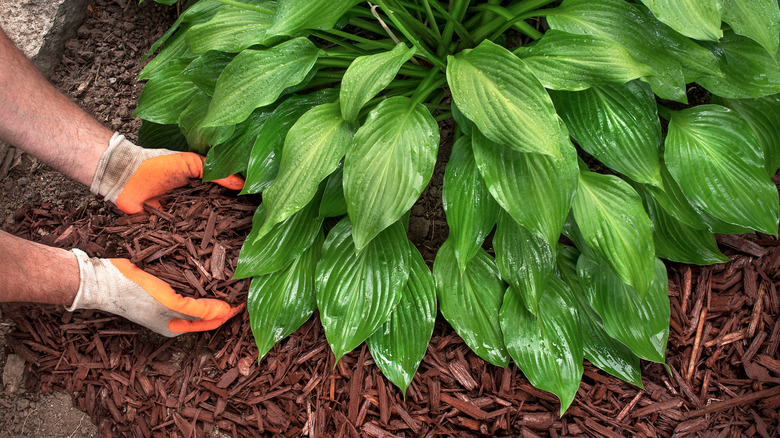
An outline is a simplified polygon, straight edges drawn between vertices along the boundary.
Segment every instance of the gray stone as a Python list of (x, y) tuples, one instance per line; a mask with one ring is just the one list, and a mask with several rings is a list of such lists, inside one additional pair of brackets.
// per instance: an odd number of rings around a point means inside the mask
[(6, 393), (15, 394), (21, 392), (23, 388), (24, 380), (25, 361), (19, 356), (15, 354), (10, 354), (6, 359), (6, 363), (3, 372), (3, 384), (5, 387)]
[(17, 46), (38, 68), (45, 76), (50, 77), (60, 60), (64, 47), (64, 43), (75, 35), (77, 29), (84, 19), (88, 0), (0, 0), (0, 25)]

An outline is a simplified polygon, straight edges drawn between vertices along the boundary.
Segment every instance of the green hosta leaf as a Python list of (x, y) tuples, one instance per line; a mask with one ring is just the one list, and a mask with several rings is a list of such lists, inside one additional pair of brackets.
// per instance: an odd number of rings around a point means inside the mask
[(381, 102), (369, 115), (363, 126), (358, 129), (345, 159), (343, 187), (350, 217), (354, 228), (353, 235), (358, 251), (366, 246), (371, 239), (388, 226), (400, 219), (403, 214), (410, 209), (428, 183), (434, 168), (439, 142), (438, 125), (426, 108), (421, 104), (413, 105), (411, 100), (405, 97), (392, 97)]
[(641, 0), (654, 14), (660, 21), (668, 25), (677, 32), (694, 39), (716, 41), (722, 36), (721, 25), (721, 0)]
[(274, 227), (272, 231), (264, 236), (258, 238), (258, 232), (265, 219), (266, 213), (265, 207), (262, 203), (256, 211), (253, 217), (253, 227), (242, 247), (234, 275), (235, 279), (264, 275), (282, 270), (286, 267), (313, 243), (318, 234), (322, 224), (322, 218), (317, 217), (316, 206), (311, 205)]
[(224, 70), (217, 81), (213, 99), (206, 120), (207, 125), (216, 126), (240, 123), (248, 117), (254, 109), (273, 103), (286, 88), (297, 84), (304, 80), (318, 57), (319, 49), (309, 40), (301, 37), (287, 41), (270, 48), (261, 50), (247, 49), (238, 54)]
[(780, 42), (780, 9), (776, 0), (752, 0), (748, 1), (738, 0), (723, 0), (723, 20), (731, 26), (735, 33), (745, 36), (757, 42), (766, 49), (769, 55), (775, 58)]
[[(662, 45), (657, 43), (659, 35), (663, 30), (656, 26), (657, 21), (649, 19), (638, 7), (622, 0), (564, 0), (560, 7), (553, 9), (548, 17), (548, 22), (551, 28), (577, 34), (596, 35), (612, 39), (626, 48), (635, 59), (651, 67), (656, 74), (643, 79), (651, 84), (656, 94), (665, 99), (687, 102), (685, 91), (685, 79), (681, 65)], [(675, 33), (668, 28), (667, 33)]]
[(548, 89), (578, 91), (592, 87), (614, 83), (621, 84), (640, 77), (654, 75), (653, 70), (648, 66), (634, 59), (624, 47), (613, 40), (602, 36), (575, 34), (551, 29), (534, 45), (521, 47), (513, 52), (521, 58)]
[(209, 96), (213, 96), (217, 80), (220, 74), (231, 61), (234, 57), (234, 55), (221, 52), (212, 51), (204, 54), (195, 59), (183, 70), (183, 74), (197, 86), (202, 91)]
[(194, 26), (187, 31), (186, 43), (194, 53), (203, 54), (209, 51), (219, 51), (237, 53), (256, 44), (265, 44), (267, 39), (266, 31), (273, 19), (276, 3), (269, 1), (252, 4), (258, 10), (251, 10), (227, 5), (221, 9), (217, 13), (211, 20)]
[(716, 76), (700, 78), (697, 82), (713, 94), (726, 98), (741, 98), (760, 97), (780, 93), (780, 69), (775, 61), (777, 57), (777, 51), (773, 57), (757, 42), (747, 37), (737, 35), (730, 31), (726, 31), (724, 36), (718, 44), (711, 44), (710, 47), (720, 61), (723, 77)]
[(263, 201), (267, 209), (266, 221), (260, 231), (260, 235), (270, 231), (275, 224), (283, 221), (308, 204), (317, 192), (320, 184), (325, 178), (336, 170), (352, 139), (352, 131), (342, 117), (338, 103), (328, 103), (313, 108), (301, 116), (291, 128), (285, 139), (279, 171), (277, 178), (263, 193)]
[(558, 137), (561, 144), (561, 159), (556, 160), (547, 155), (517, 152), (489, 140), (475, 129), (473, 135), (474, 154), (479, 170), (493, 197), (518, 223), (552, 245), (556, 243), (571, 206), (572, 199), (576, 190), (578, 172), (576, 152), (565, 134)]
[(373, 359), (384, 375), (404, 392), (411, 382), (425, 354), (432, 335), (437, 312), (437, 301), (435, 285), (430, 271), (419, 252), (410, 244), (410, 269), (408, 283), (401, 289), (401, 299), (387, 320), (367, 341)]
[(757, 230), (775, 236), (778, 228), (778, 191), (765, 171), (762, 150), (748, 123), (734, 111), (717, 105), (702, 105), (674, 113), (670, 121), (665, 146), (664, 158), (670, 172), (687, 198), (694, 204), (716, 218), (728, 223)]
[(339, 217), (347, 214), (347, 205), (343, 190), (343, 160), (337, 170), (330, 175), (324, 189), (319, 211), (320, 216), (325, 217)]
[(661, 128), (658, 117), (654, 95), (649, 86), (638, 80), (621, 85), (611, 85), (596, 87), (580, 92), (556, 92), (552, 94), (557, 109), (569, 129), (572, 136), (581, 147), (611, 169), (621, 173), (638, 182), (661, 186), (660, 166), (661, 160)]
[(551, 277), (544, 295), (541, 296), (539, 303), (539, 317), (535, 316), (526, 309), (520, 294), (512, 285), (507, 289), (500, 313), (501, 326), (509, 353), (528, 379), (535, 387), (554, 393), (561, 402), (560, 412), (562, 416), (574, 399), (584, 370), (583, 363), (584, 356), (579, 317), (571, 290), (563, 281), (556, 277)]
[(326, 337), (338, 361), (343, 355), (356, 347), (374, 333), (389, 317), (402, 296), (402, 289), (407, 283), (409, 276), (410, 245), (406, 237), (403, 225), (399, 221), (388, 227), (365, 246), (361, 252), (357, 254), (352, 237), (352, 227), (348, 218), (344, 218), (330, 231), (323, 248), (322, 258), (317, 266), (316, 277), (317, 302)]
[(710, 231), (693, 228), (678, 220), (666, 212), (654, 198), (645, 194), (643, 198), (646, 210), (654, 225), (654, 241), (656, 256), (669, 260), (690, 264), (705, 265), (728, 262), (728, 258), (719, 251), (715, 237)]
[(178, 124), (182, 132), (187, 139), (190, 150), (202, 155), (206, 154), (210, 147), (228, 140), (234, 131), (235, 125), (212, 127), (203, 126), (204, 117), (211, 99), (208, 95), (199, 90), (194, 95), (193, 99), (189, 103), (180, 113), (178, 120)]
[(486, 40), (473, 50), (466, 50), (453, 57), (448, 57), (447, 78), (454, 101), (465, 116), (472, 121), (490, 139), (516, 151), (541, 153), (557, 158), (561, 156), (559, 137), (560, 125), (550, 98), (543, 86), (526, 65), (506, 49)]
[(170, 76), (172, 71), (183, 71), (197, 55), (191, 51), (185, 42), (186, 29), (182, 27), (182, 30), (174, 35), (163, 48), (142, 70), (139, 74), (138, 80), (150, 80), (160, 76)]
[(724, 105), (736, 111), (747, 121), (758, 140), (762, 148), (765, 160), (765, 167), (769, 176), (773, 176), (780, 167), (780, 95), (775, 95), (760, 98), (736, 100), (737, 99), (725, 99)]
[(493, 241), (496, 257), (496, 263), (502, 278), (513, 287), (515, 292), (522, 298), (527, 310), (535, 315), (539, 315), (538, 311), (540, 296), (544, 293), (549, 278), (554, 271), (555, 265), (555, 254), (551, 245), (524, 228), (505, 212), (499, 215), (495, 236)]
[(362, 107), (378, 93), (387, 87), (396, 75), (401, 66), (413, 56), (415, 52), (414, 48), (409, 49), (404, 43), (398, 43), (394, 49), (383, 53), (358, 57), (352, 62), (341, 80), (340, 100), (341, 110), (344, 119), (351, 123), (356, 120)]
[(285, 139), (291, 127), (302, 115), (315, 106), (331, 102), (337, 97), (337, 92), (332, 89), (326, 89), (303, 96), (294, 95), (285, 99), (273, 112), (260, 129), (249, 159), (246, 182), (241, 194), (258, 193), (266, 189), (276, 177), (281, 159), (281, 154)]
[(209, 149), (204, 165), (203, 176), (203, 181), (211, 181), (227, 177), (231, 175), (246, 172), (250, 155), (258, 134), (265, 121), (270, 117), (271, 112), (257, 109), (243, 122), (236, 126), (231, 138)]
[[(179, 16), (172, 26), (167, 30), (165, 34), (161, 37), (150, 47), (149, 51), (142, 56), (141, 61), (145, 61), (148, 57), (152, 56), (157, 49), (165, 44), (173, 34), (175, 38), (179, 38), (182, 46), (186, 47), (184, 34), (189, 26), (207, 21), (216, 14), (216, 12), (225, 5), (217, 0), (201, 0), (193, 4), (183, 12)], [(164, 48), (156, 58), (161, 56), (166, 49)], [(146, 67), (157, 62), (153, 60)], [(175, 32), (181, 27), (181, 31), (177, 33)]]
[(610, 374), (636, 386), (642, 387), (640, 363), (639, 359), (627, 346), (608, 334), (601, 318), (590, 305), (580, 287), (576, 266), (580, 251), (573, 247), (559, 244), (558, 251), (558, 269), (563, 280), (572, 290), (575, 300), (577, 311), (580, 317), (580, 330), (582, 335), (584, 356), (594, 365)]
[(159, 74), (159, 76), (147, 82), (144, 86), (139, 97), (137, 107), (132, 116), (160, 124), (177, 124), (183, 111), (200, 92), (197, 86), (183, 74), (175, 71), (180, 67), (172, 64), (171, 70)]
[(176, 124), (163, 125), (143, 120), (138, 132), (138, 145), (147, 148), (153, 148), (166, 149), (184, 152), (188, 151), (188, 147), (186, 139), (181, 132), (180, 128)]
[(259, 353), (258, 360), (262, 360), (265, 355), (277, 342), (291, 334), (310, 318), (316, 307), (316, 297), (314, 283), (315, 270), (324, 239), (320, 231), (315, 242), (285, 269), (270, 274), (254, 277), (251, 283), (247, 300), (247, 306), (250, 318), (250, 324)]
[(467, 263), (477, 252), (481, 247), (486, 237), (495, 225), (500, 208), (491, 195), (477, 168), (472, 149), (470, 136), (462, 136), (454, 144), (445, 171), (442, 195), (443, 206), (450, 229), (450, 235), (453, 241), (454, 249), (460, 271), (465, 270)]
[(441, 313), (474, 352), (487, 361), (498, 366), (506, 366), (509, 360), (498, 318), (500, 309), (505, 290), (505, 284), (501, 279), (494, 260), (481, 248), (468, 264), (464, 273), (459, 270), (452, 240), (448, 239), (438, 251), (434, 263), (433, 272)]
[(601, 317), (606, 330), (611, 336), (624, 343), (640, 358), (656, 362), (663, 363), (669, 331), (670, 307), (668, 296), (668, 280), (665, 266), (660, 260), (655, 259), (654, 280), (647, 294), (641, 296), (617, 277), (606, 262), (596, 263), (582, 254), (577, 265), (581, 287), (585, 292), (592, 307)]
[(341, 16), (359, 2), (359, 0), (278, 0), (277, 5), (277, 11), (271, 27), (268, 31), (268, 35), (294, 35), (302, 30), (317, 29), (331, 29)]
[(574, 218), (588, 246), (607, 261), (620, 279), (632, 285), (640, 295), (644, 295), (651, 286), (655, 261), (652, 234), (652, 224), (644, 209), (639, 195), (626, 183), (617, 177), (585, 171), (581, 171), (578, 190), (573, 203), (573, 212)]

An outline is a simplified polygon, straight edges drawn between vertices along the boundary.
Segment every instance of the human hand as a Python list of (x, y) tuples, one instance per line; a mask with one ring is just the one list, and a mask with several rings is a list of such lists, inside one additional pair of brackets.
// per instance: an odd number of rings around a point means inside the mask
[[(111, 140), (108, 148), (101, 158), (90, 188), (92, 193), (101, 195), (128, 214), (134, 214), (143, 211), (143, 203), (159, 208), (158, 198), (174, 189), (186, 185), (191, 178), (202, 178), (205, 157), (190, 152), (184, 153), (161, 149), (146, 149), (135, 145), (116, 132)], [(233, 190), (242, 190), (244, 182), (240, 177), (234, 175), (213, 182)]]
[(164, 281), (143, 271), (126, 259), (107, 259), (91, 258), (78, 249), (72, 249), (78, 260), (80, 275), (80, 285), (76, 297), (68, 310), (85, 309), (97, 309), (121, 316), (146, 327), (164, 336), (173, 337), (183, 333), (213, 330), (218, 327), (241, 311), (244, 305), (233, 307), (219, 299), (197, 299), (185, 297), (178, 294)]

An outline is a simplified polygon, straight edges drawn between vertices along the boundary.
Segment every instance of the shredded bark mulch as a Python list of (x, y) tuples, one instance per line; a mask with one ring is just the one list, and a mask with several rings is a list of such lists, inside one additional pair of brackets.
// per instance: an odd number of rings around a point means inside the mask
[[(771, 437), (780, 435), (780, 338), (778, 282), (780, 278), (780, 242), (769, 235), (719, 236), (719, 244), (733, 262), (708, 267), (668, 264), (672, 315), (667, 361), (669, 372), (661, 365), (643, 362), (643, 390), (629, 385), (587, 364), (576, 400), (561, 419), (557, 398), (532, 387), (515, 365), (499, 369), (476, 357), (442, 319), (437, 323), (429, 349), (405, 397), (381, 375), (364, 345), (335, 363), (316, 315), (295, 333), (275, 346), (259, 364), (246, 311), (213, 332), (165, 339), (115, 316), (91, 311), (67, 312), (60, 308), (7, 304), (2, 311), (13, 319), (18, 330), (8, 336), (9, 348), (28, 362), (28, 391), (65, 392), (98, 424), (101, 436), (238, 436), (383, 437), (482, 436), (718, 437), (747, 436)], [(63, 248), (79, 247), (95, 257), (126, 257), (188, 296), (215, 296), (234, 304), (245, 303), (249, 280), (231, 280), (244, 237), (248, 234), (255, 205), (214, 185), (195, 184), (166, 199), (163, 211), (150, 208), (143, 214), (126, 216), (87, 204), (64, 212), (48, 205), (30, 205), (18, 210), (16, 235)]]

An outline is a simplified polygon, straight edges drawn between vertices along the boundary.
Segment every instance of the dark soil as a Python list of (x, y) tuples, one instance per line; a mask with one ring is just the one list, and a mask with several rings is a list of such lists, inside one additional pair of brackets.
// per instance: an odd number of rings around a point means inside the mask
[[(499, 369), (476, 357), (442, 319), (437, 323), (429, 349), (405, 397), (381, 375), (364, 345), (335, 364), (317, 316), (276, 346), (259, 365), (246, 311), (213, 332), (165, 339), (115, 316), (88, 311), (69, 313), (51, 306), (3, 305), (3, 315), (12, 319), (16, 329), (8, 335), (5, 350), (20, 355), (27, 363), (27, 391), (43, 394), (63, 392), (99, 426), (99, 436), (438, 436), (751, 436), (780, 436), (780, 323), (780, 296), (780, 241), (766, 235), (719, 236), (720, 247), (733, 262), (708, 267), (668, 264), (672, 313), (667, 362), (671, 371), (658, 364), (643, 363), (643, 390), (622, 382), (587, 364), (576, 400), (561, 419), (556, 397), (533, 388), (514, 365)], [(127, 257), (172, 284), (179, 292), (196, 296), (215, 295), (236, 305), (246, 300), (247, 282), (230, 280), (243, 236), (248, 233), (253, 204), (213, 185), (194, 184), (167, 198), (164, 210), (128, 217), (88, 195), (49, 199), (28, 192), (5, 224), (15, 234), (65, 248), (79, 247), (92, 255)], [(54, 82), (110, 126), (134, 137), (139, 123), (130, 117), (140, 88), (135, 82), (139, 57), (172, 21), (171, 10), (151, 3), (119, 5), (100, 0), (68, 49)], [(431, 259), (447, 233), (440, 207), (441, 174), (440, 170), (414, 210), (410, 236), (427, 259)], [(21, 165), (12, 178), (46, 179), (41, 168)]]

